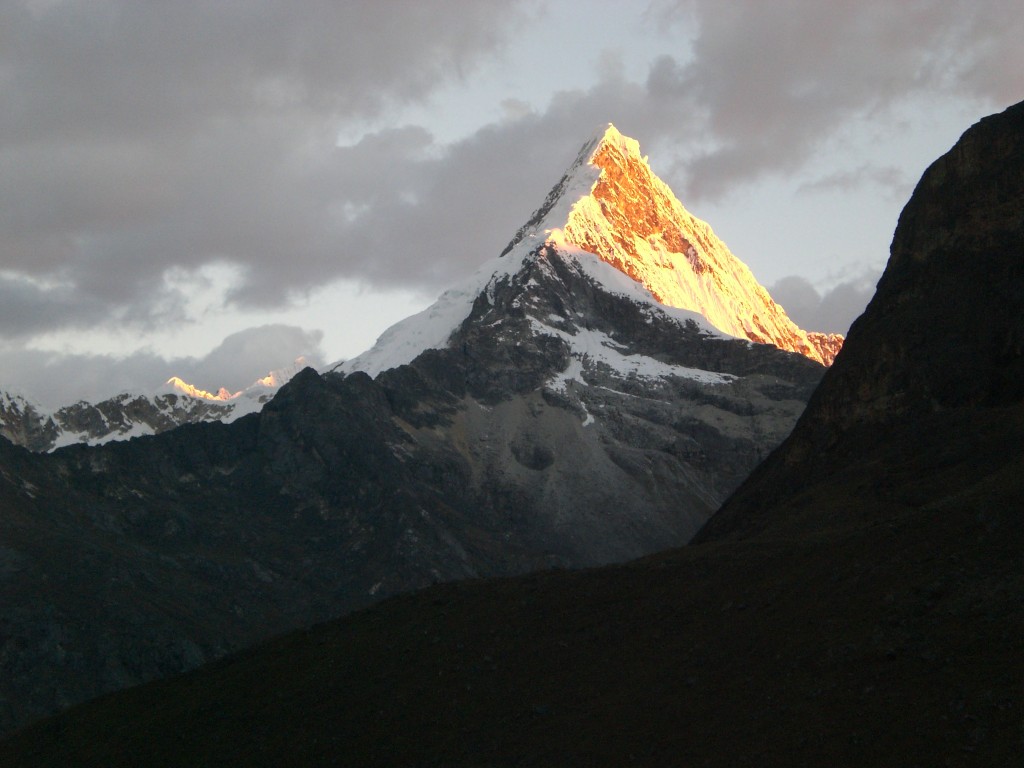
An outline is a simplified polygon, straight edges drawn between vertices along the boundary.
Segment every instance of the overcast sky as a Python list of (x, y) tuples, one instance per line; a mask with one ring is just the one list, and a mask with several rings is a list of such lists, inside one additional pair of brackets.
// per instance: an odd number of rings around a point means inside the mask
[(302, 354), (316, 364), (358, 354), (388, 325), (421, 308), (500, 249), (540, 202), (590, 133), (609, 121), (640, 142), (653, 167), (691, 212), (706, 220), (800, 324), (812, 330), (844, 331), (869, 298), (884, 263), (898, 214), (923, 170), (979, 118), (1024, 98), (1024, 15), (1017, 0), (777, 0), (657, 0), (651, 3), (595, 0), (254, 1), (0, 0), (0, 385), (53, 405), (130, 388), (154, 389), (173, 373), (209, 390), (240, 387)]

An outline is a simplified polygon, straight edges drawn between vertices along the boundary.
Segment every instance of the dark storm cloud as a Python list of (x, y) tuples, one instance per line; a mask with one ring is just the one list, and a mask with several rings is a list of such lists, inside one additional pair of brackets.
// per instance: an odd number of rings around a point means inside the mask
[[(275, 0), (257, 4), (218, 2), (137, 3), (128, 0), (48, 2), (0, 1), (0, 233), (0, 268), (19, 275), (60, 279), (76, 288), (84, 302), (97, 302), (142, 317), (169, 266), (196, 267), (219, 259), (249, 267), (257, 286), (263, 266), (275, 262), (320, 265), (341, 246), (327, 226), (329, 201), (323, 198), (336, 132), (346, 122), (374, 117), (390, 107), (424, 99), (440, 84), (465, 76), (482, 57), (493, 54), (521, 18), (516, 2), (309, 2), (298, 5)], [(283, 289), (308, 284), (314, 275), (293, 268), (288, 281), (258, 298), (281, 300)], [(57, 302), (49, 316), (53, 328), (80, 316)]]
[(229, 336), (216, 348), (203, 357), (164, 358), (151, 352), (136, 352), (126, 357), (19, 349), (0, 349), (0, 367), (5, 371), (3, 389), (19, 391), (30, 399), (49, 407), (66, 406), (68, 387), (72, 382), (76, 397), (94, 402), (125, 391), (152, 392), (171, 376), (177, 376), (203, 389), (216, 392), (222, 386), (234, 391), (245, 387), (268, 374), (267, 360), (276, 360), (279, 367), (289, 367), (298, 356), (304, 356), (309, 364), (316, 367), (324, 363), (320, 345), (322, 333), (285, 325), (268, 325), (244, 330)]
[(770, 294), (796, 324), (806, 330), (846, 334), (852, 322), (861, 314), (874, 293), (880, 270), (867, 270), (858, 276), (844, 280), (821, 294), (806, 278), (798, 276), (784, 277), (768, 288)]
[(80, 326), (101, 321), (108, 316), (108, 308), (100, 302), (88, 297), (83, 297), (69, 286), (50, 286), (41, 285), (21, 276), (0, 276), (0, 325), (7, 340), (22, 339), (51, 328), (53, 324), (53, 315), (59, 315), (66, 326)]

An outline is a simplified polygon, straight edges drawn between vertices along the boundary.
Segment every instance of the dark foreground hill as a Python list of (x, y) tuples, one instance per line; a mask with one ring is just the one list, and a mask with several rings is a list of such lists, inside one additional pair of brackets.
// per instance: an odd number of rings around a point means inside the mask
[(1024, 369), (1024, 104), (980, 122), (927, 171), (899, 222), (889, 266), (872, 302), (790, 438), (730, 499), (692, 546), (623, 566), (445, 585), (388, 601), (339, 621), (286, 637), (179, 678), (108, 696), (26, 729), (0, 744), (0, 765), (350, 765), (369, 766), (726, 765), (1019, 766), (1024, 752)]

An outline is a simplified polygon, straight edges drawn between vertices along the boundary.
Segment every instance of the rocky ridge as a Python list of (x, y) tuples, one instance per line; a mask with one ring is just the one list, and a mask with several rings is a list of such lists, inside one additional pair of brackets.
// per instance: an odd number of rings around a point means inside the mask
[(81, 401), (49, 410), (18, 393), (0, 392), (0, 436), (35, 452), (48, 452), (67, 445), (78, 444), (98, 445), (115, 440), (125, 440), (144, 435), (158, 434), (188, 423), (215, 421), (229, 422), (260, 409), (305, 363), (301, 357), (292, 366), (274, 371), (242, 390), (232, 393), (223, 388), (215, 394), (199, 389), (175, 376), (153, 393), (123, 392), (95, 403)]

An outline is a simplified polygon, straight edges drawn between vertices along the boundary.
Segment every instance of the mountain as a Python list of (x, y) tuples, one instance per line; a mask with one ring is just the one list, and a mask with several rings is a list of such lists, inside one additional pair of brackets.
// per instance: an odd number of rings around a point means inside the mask
[(589, 167), (600, 171), (587, 194), (575, 201), (561, 229), (550, 234), (555, 243), (569, 244), (595, 254), (646, 287), (660, 303), (698, 312), (717, 328), (734, 336), (796, 352), (829, 366), (843, 343), (839, 334), (808, 333), (798, 328), (706, 223), (691, 215), (662, 181), (653, 174), (636, 141), (623, 136), (610, 124), (600, 138), (584, 150)]
[(82, 443), (92, 445), (160, 433), (188, 423), (211, 421), (229, 422), (260, 409), (285, 382), (306, 365), (300, 357), (293, 365), (272, 372), (242, 390), (232, 393), (223, 388), (216, 394), (206, 392), (174, 376), (153, 393), (124, 392), (96, 403), (81, 401), (51, 410), (18, 393), (0, 392), (0, 436), (36, 452), (52, 451), (63, 446)]
[[(97, 694), (182, 671), (277, 633), (326, 619), (435, 582), (594, 566), (634, 558), (686, 542), (757, 463), (787, 435), (825, 369), (805, 356), (725, 335), (694, 311), (664, 306), (636, 281), (590, 252), (551, 239), (552, 223), (562, 221), (602, 171), (584, 161), (596, 151), (592, 140), (513, 246), (424, 313), (391, 329), (367, 354), (324, 374), (301, 370), (259, 411), (232, 421), (189, 424), (156, 435), (92, 446), (74, 444), (40, 456), (0, 443), (0, 571), (5, 609), (0, 620), (0, 727), (7, 729)], [(192, 401), (211, 408), (224, 402), (206, 398)]]
[[(494, 285), (513, 276), (542, 244), (561, 254), (574, 254), (590, 280), (612, 294), (624, 294), (663, 313), (666, 307), (687, 310), (692, 314), (675, 315), (728, 335), (794, 352), (829, 366), (844, 342), (841, 335), (805, 331), (796, 326), (757, 281), (747, 266), (734, 256), (706, 223), (691, 215), (650, 168), (637, 143), (610, 124), (583, 144), (577, 157), (537, 211), (520, 229), (498, 258), (486, 263), (465, 283), (445, 293), (433, 306), (389, 329), (372, 349), (352, 360), (333, 366), (333, 370), (377, 372), (410, 361), (426, 348), (444, 348), (481, 293), (490, 296)], [(601, 269), (591, 256), (615, 269)]]
[(439, 585), (282, 638), (184, 676), (100, 699), (29, 728), (0, 744), (0, 762), (13, 765), (212, 764), (383, 766), (401, 765), (1014, 766), (1020, 764), (1024, 617), (1024, 525), (1024, 328), (1024, 102), (977, 124), (926, 171), (899, 220), (888, 265), (873, 299), (789, 438), (746, 480), (689, 546), (614, 567)]

